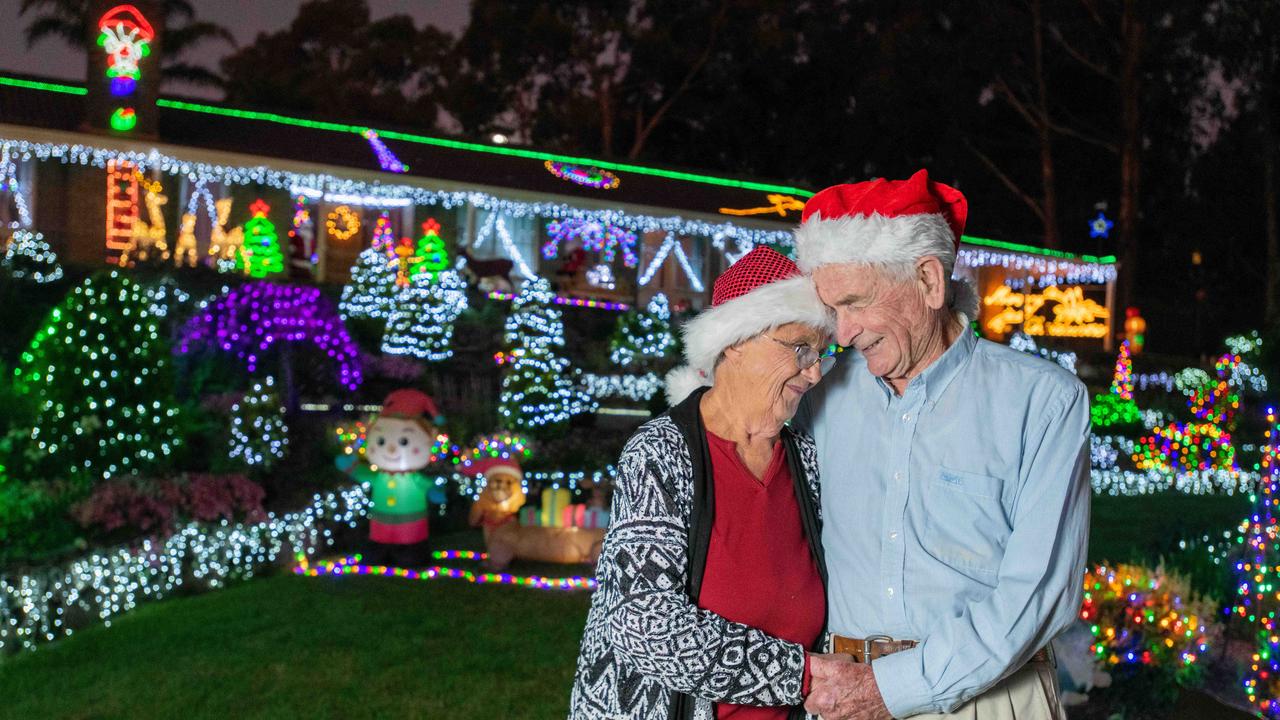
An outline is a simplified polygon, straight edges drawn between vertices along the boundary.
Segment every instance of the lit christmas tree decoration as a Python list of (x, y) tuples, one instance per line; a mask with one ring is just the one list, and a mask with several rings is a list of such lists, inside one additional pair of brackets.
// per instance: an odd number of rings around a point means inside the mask
[(643, 311), (633, 310), (620, 317), (610, 344), (610, 358), (613, 363), (625, 368), (635, 365), (648, 365), (666, 358), (676, 346), (670, 325), (671, 315), (668, 301), (665, 295), (659, 293), (652, 298)]
[(371, 245), (360, 253), (350, 272), (350, 281), (343, 289), (338, 310), (344, 319), (359, 318), (386, 319), (395, 303), (397, 270), (395, 265), (396, 257), (394, 252), (395, 240), (388, 214), (384, 211), (376, 222)]
[(168, 347), (161, 333), (151, 294), (145, 288), (115, 272), (91, 278), (75, 288), (48, 316), (21, 357), (14, 374), (16, 392), (32, 397), (38, 413), (29, 440), (52, 472), (78, 471), (97, 478), (147, 469), (165, 461), (181, 441), (174, 428), (178, 412), (173, 396)]
[(1113, 375), (1113, 381), (1111, 387), (1111, 393), (1127, 400), (1133, 400), (1133, 366), (1129, 340), (1123, 340), (1121, 344)]
[(13, 234), (0, 261), (0, 270), (7, 271), (12, 278), (41, 284), (53, 282), (62, 278), (63, 271), (56, 255), (42, 234), (19, 228)]
[(412, 266), (411, 273), (415, 276), (426, 276), (429, 281), (434, 281), (437, 275), (449, 269), (450, 265), (446, 246), (439, 234), (440, 224), (432, 218), (428, 218), (422, 225), (423, 235), (418, 241), (416, 256), (420, 259)]
[(263, 356), (276, 342), (308, 342), (326, 354), (337, 366), (338, 381), (346, 388), (355, 389), (362, 381), (359, 351), (333, 305), (322, 296), (318, 288), (283, 285), (265, 281), (256, 281), (228, 290), (205, 305), (181, 330), (177, 352), (185, 354), (202, 347), (231, 354), (244, 362), (249, 373), (255, 372)]
[(411, 286), (398, 289), (393, 300), (381, 346), (382, 352), (394, 355), (408, 355), (432, 361), (440, 361), (452, 356), (453, 324), (459, 314), (467, 308), (466, 285), (456, 271), (448, 270), (438, 274), (432, 283), (428, 274), (414, 276)]
[(231, 445), (228, 457), (241, 461), (246, 465), (268, 470), (279, 460), (284, 458), (288, 442), (288, 428), (285, 421), (284, 408), (275, 389), (274, 379), (267, 375), (263, 380), (255, 381), (249, 392), (231, 407)]
[(266, 217), (271, 207), (259, 198), (249, 207), (254, 216), (244, 225), (244, 244), (240, 253), (236, 258), (236, 270), (256, 278), (262, 278), (283, 272), (284, 267), (283, 256), (274, 224)]
[(593, 411), (596, 403), (576, 387), (569, 361), (559, 353), (564, 346), (563, 327), (560, 311), (552, 307), (553, 296), (548, 280), (540, 278), (526, 283), (513, 303), (512, 311), (505, 324), (504, 341), (510, 350), (523, 349), (523, 354), (513, 355), (503, 379), (499, 408), (502, 424), (518, 431), (528, 431), (558, 424), (576, 414)]

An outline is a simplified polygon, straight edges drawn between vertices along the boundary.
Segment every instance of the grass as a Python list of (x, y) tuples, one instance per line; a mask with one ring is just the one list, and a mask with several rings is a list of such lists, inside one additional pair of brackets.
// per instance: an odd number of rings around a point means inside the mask
[[(77, 719), (214, 718), (563, 718), (590, 595), (471, 584), (456, 580), (412, 581), (376, 577), (308, 578), (279, 573), (218, 591), (146, 605), (105, 627), (89, 627), (67, 640), (0, 662), (0, 718), (73, 718)], [(1230, 529), (1250, 509), (1247, 497), (1154, 496), (1094, 498), (1090, 559), (1154, 563), (1182, 538)], [(524, 574), (583, 575), (582, 568), (529, 565), (513, 569)], [(478, 537), (440, 538), (440, 547), (475, 547)]]
[[(378, 577), (312, 578), (281, 574), (231, 586), (227, 589), (143, 606), (107, 627), (93, 626), (66, 640), (0, 663), (0, 718), (184, 718), (558, 718), (565, 717), (578, 646), (590, 595), (473, 584), (458, 580), (411, 581)], [(547, 568), (523, 568), (535, 573)]]

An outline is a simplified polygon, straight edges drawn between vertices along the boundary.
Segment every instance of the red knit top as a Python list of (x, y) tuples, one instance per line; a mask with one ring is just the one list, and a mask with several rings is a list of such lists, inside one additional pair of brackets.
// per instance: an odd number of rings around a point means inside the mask
[[(757, 479), (737, 455), (735, 443), (707, 432), (714, 483), (715, 515), (698, 605), (736, 623), (746, 624), (776, 637), (811, 647), (822, 632), (826, 609), (825, 594), (821, 578), (803, 530), (800, 512), (783, 444), (778, 442), (762, 479)], [(716, 704), (716, 717), (720, 720), (785, 720), (789, 708)], [(808, 662), (806, 658), (804, 688), (807, 693), (809, 683)]]

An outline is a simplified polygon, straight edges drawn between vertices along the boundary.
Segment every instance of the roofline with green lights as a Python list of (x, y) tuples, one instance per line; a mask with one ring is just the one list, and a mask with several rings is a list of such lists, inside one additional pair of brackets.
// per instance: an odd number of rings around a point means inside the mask
[(960, 241), (966, 244), (994, 248), (1014, 252), (1045, 256), (1081, 263), (1096, 264), (1115, 264), (1118, 259), (1114, 256), (1097, 256), (1077, 254), (1058, 250), (1042, 248), (1015, 243), (963, 235)]
[[(280, 124), (332, 132), (362, 134), (367, 130), (373, 129), (380, 137), (450, 149), (543, 161), (551, 161), (594, 166), (598, 168), (675, 180), (758, 191), (783, 193), (809, 198), (814, 192), (796, 187), (727, 178), (533, 150), (448, 139), (391, 130), (381, 130), (370, 126), (305, 119), (271, 112), (243, 110), (187, 101), (160, 98), (156, 103), (160, 107), (182, 111), (201, 113)], [(1114, 264), (1117, 260), (1115, 256), (1092, 256), (966, 235), (961, 240), (967, 244), (1085, 263)], [(34, 90), (84, 96), (88, 92), (85, 88), (67, 84), (10, 77), (0, 75), (0, 85)]]

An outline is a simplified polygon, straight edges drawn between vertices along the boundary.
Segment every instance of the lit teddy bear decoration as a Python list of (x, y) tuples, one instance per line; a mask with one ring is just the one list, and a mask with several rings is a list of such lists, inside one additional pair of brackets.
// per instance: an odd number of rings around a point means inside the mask
[(443, 420), (431, 398), (418, 390), (400, 389), (387, 396), (381, 412), (368, 430), (364, 456), (369, 466), (357, 465), (357, 454), (342, 455), (337, 460), (337, 467), (369, 485), (371, 491), (370, 540), (384, 550), (405, 550), (414, 560), (422, 559), (429, 536), (428, 512), (429, 502), (440, 503), (445, 499), (444, 491), (420, 471), (439, 458), (438, 449), (448, 444), (447, 438), (438, 431)]

